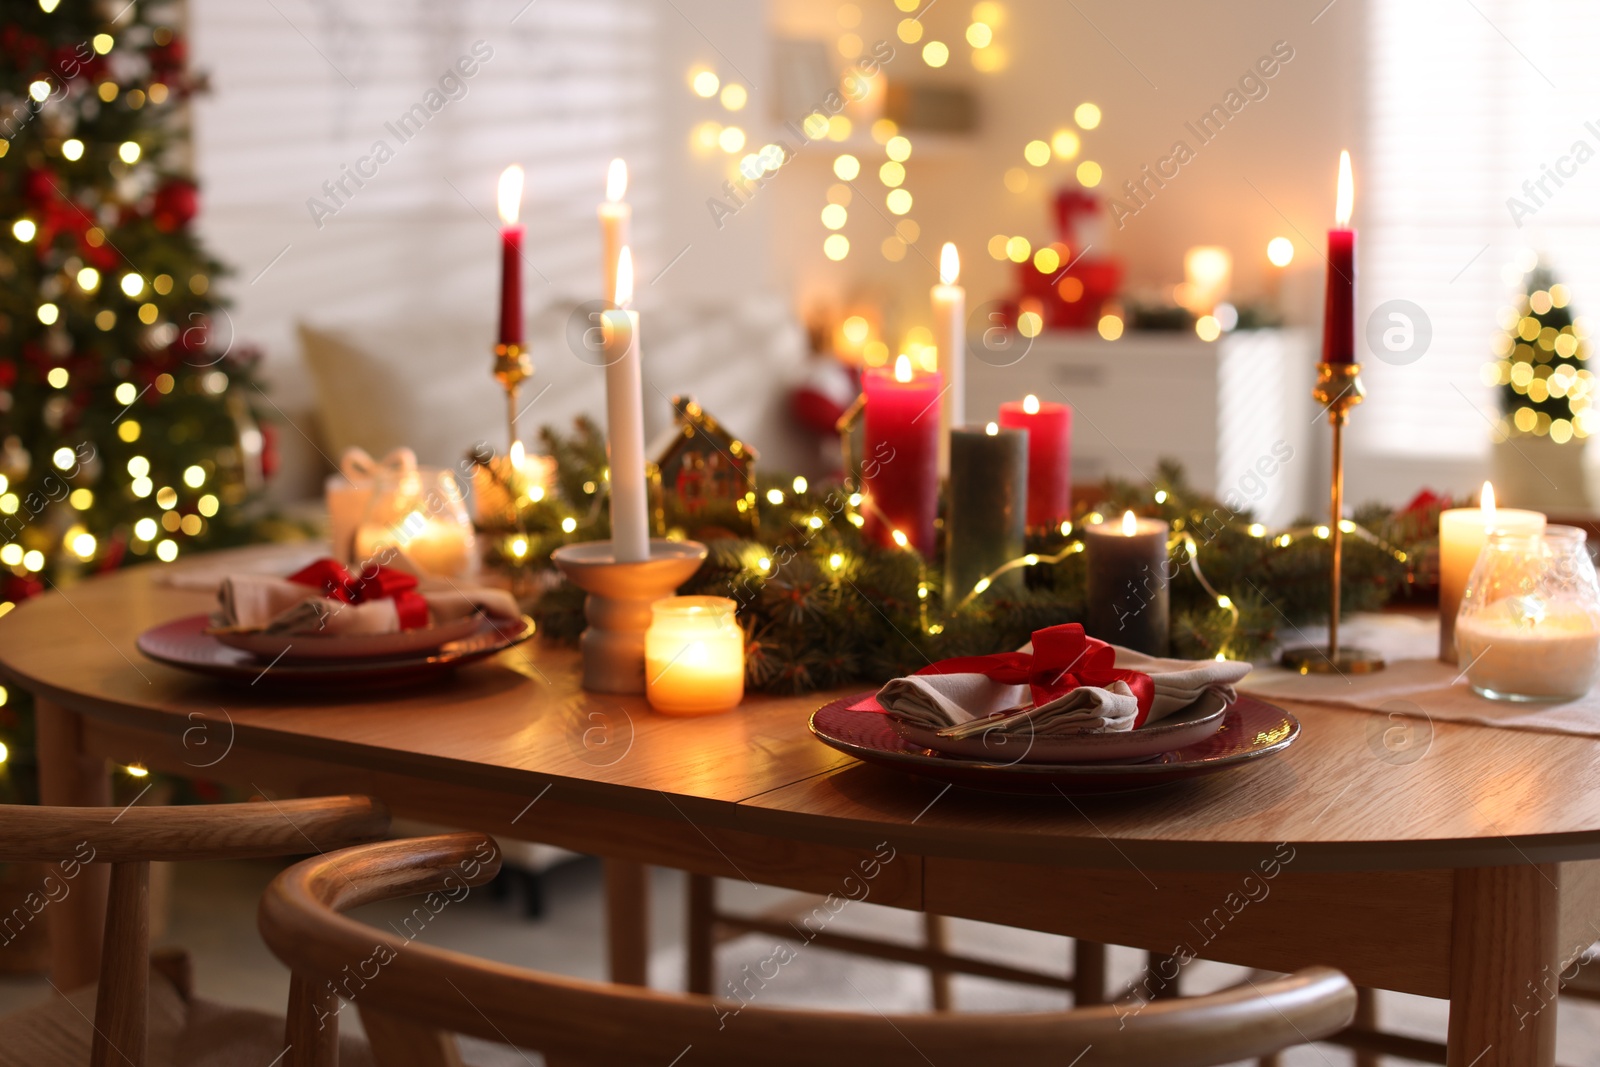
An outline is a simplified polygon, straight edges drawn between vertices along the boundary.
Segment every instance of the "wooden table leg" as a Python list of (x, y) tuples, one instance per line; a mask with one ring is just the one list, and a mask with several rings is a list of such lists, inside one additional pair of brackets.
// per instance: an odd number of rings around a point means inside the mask
[[(111, 802), (110, 779), (103, 761), (84, 755), (81, 716), (42, 698), (36, 701), (36, 745), (39, 767), (41, 803), (53, 806), (107, 806)], [(51, 981), (64, 992), (92, 983), (98, 978), (109, 870), (106, 864), (84, 864), (66, 897), (50, 905), (46, 913), (51, 942)]]
[(714, 979), (716, 939), (716, 880), (710, 876), (693, 873), (687, 873), (688, 910), (686, 932), (686, 949), (687, 965), (686, 988), (689, 993), (711, 994)]
[(648, 986), (649, 922), (648, 868), (641, 863), (607, 859), (604, 864), (607, 911), (607, 930), (610, 978), (614, 983)]
[[(931, 964), (929, 968), (931, 1001), (934, 1012), (947, 1012), (951, 1010), (951, 971)], [(948, 952), (948, 920), (943, 916), (924, 912), (922, 917), (926, 947), (933, 951)]]
[(1556, 866), (1527, 864), (1514, 867), (1469, 868), (1456, 871), (1451, 960), (1448, 1059), (1449, 1067), (1553, 1067), (1556, 1030), (1556, 997), (1539, 995), (1547, 987), (1556, 988), (1561, 967), (1558, 944), (1559, 896)]
[[(1360, 986), (1357, 990), (1357, 1004), (1353, 1025), (1366, 1030), (1376, 1031), (1380, 1028), (1377, 1007), (1377, 990)], [(1375, 1053), (1358, 1051), (1353, 1055), (1354, 1067), (1380, 1067), (1380, 1057)]]
[(1104, 1004), (1107, 1000), (1106, 978), (1108, 950), (1106, 944), (1075, 939), (1072, 947), (1073, 965), (1073, 1008)]

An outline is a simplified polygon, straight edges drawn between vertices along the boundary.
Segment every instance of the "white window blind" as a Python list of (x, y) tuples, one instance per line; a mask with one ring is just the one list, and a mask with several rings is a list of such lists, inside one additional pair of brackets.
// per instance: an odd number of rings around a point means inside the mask
[[(601, 285), (595, 213), (610, 158), (625, 154), (633, 174), (636, 254), (653, 263), (658, 160), (653, 119), (660, 74), (656, 43), (663, 6), (651, 0), (468, 0), (447, 4), (395, 4), (381, 0), (277, 0), (273, 3), (191, 0), (195, 65), (208, 73), (215, 91), (197, 101), (197, 144), (208, 240), (238, 271), (229, 287), (243, 331), (275, 350), (290, 348), (293, 320), (453, 311), (492, 324), (498, 266), (494, 191), (501, 168), (518, 161), (528, 172), (523, 209), (530, 313), (556, 299), (587, 298)], [(336, 205), (323, 187), (369, 157), (380, 140), (394, 152), (386, 163), (367, 162), (365, 184)], [(440, 84), (464, 57), (477, 58), (475, 74), (447, 82), (440, 107)], [(306, 203), (313, 197), (338, 207), (318, 225)]]
[[(1521, 288), (1505, 268), (1529, 248), (1543, 255), (1572, 290), (1574, 311), (1600, 316), (1600, 67), (1600, 7), (1591, 0), (1369, 0), (1368, 17), (1369, 68), (1366, 147), (1357, 161), (1357, 215), (1361, 231), (1359, 339), (1375, 309), (1392, 300), (1409, 300), (1423, 309), (1432, 328), (1431, 346), (1418, 362), (1394, 366), (1367, 350), (1364, 371), (1370, 400), (1351, 424), (1355, 446), (1370, 455), (1421, 458), (1484, 456), (1500, 413), (1496, 392), (1480, 384), (1479, 369), (1489, 356), (1497, 309), (1513, 301)], [(1551, 178), (1531, 199), (1522, 183), (1541, 179), (1547, 166), (1569, 170), (1560, 187)], [(1516, 224), (1506, 202), (1513, 195), (1533, 209)], [(1584, 163), (1567, 158), (1581, 140), (1596, 157)]]

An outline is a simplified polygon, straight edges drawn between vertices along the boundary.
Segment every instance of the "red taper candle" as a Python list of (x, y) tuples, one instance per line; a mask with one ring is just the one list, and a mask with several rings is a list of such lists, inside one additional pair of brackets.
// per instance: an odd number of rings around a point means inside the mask
[(1353, 183), (1349, 153), (1341, 150), (1339, 169), (1335, 227), (1328, 232), (1327, 272), (1322, 362), (1336, 364), (1355, 363), (1355, 329), (1356, 231), (1349, 226), (1353, 204)]
[(523, 228), (518, 222), (524, 179), (523, 169), (514, 163), (501, 174), (498, 189), (498, 204), (501, 221), (502, 263), (498, 344), (515, 345), (520, 349), (524, 339), (524, 328), (522, 304), (521, 255)]

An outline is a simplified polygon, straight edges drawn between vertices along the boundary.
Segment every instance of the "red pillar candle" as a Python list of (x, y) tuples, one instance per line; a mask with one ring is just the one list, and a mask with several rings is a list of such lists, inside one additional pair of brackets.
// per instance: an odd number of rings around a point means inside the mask
[(938, 505), (938, 449), (942, 374), (913, 372), (907, 355), (898, 356), (893, 368), (870, 368), (864, 372), (863, 385), (866, 398), (862, 472), (870, 507), (865, 508), (865, 535), (884, 546), (898, 544), (894, 535), (897, 530), (926, 558), (935, 552), (935, 523)]
[(497, 340), (500, 345), (515, 345), (520, 349), (524, 342), (522, 305), (521, 254), (523, 227), (518, 223), (524, 176), (521, 166), (511, 165), (501, 174), (498, 190), (498, 204), (501, 221), (502, 262), (499, 325)]
[(1349, 226), (1353, 203), (1353, 184), (1349, 152), (1342, 151), (1340, 157), (1336, 209), (1336, 227), (1328, 232), (1328, 270), (1327, 274), (1322, 362), (1346, 365), (1355, 361), (1355, 331), (1356, 231)]
[(1070, 442), (1072, 409), (1064, 403), (1042, 402), (1030, 394), (1023, 401), (1003, 403), (1000, 407), (1000, 425), (1007, 428), (1027, 430), (1029, 439), (1028, 452), (1027, 525), (1031, 529), (1053, 528), (1071, 516)]

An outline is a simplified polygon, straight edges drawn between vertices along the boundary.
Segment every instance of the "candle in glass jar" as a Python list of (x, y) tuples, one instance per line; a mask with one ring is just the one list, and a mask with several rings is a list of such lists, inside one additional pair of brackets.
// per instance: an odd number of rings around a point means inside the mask
[(1574, 700), (1589, 692), (1600, 675), (1600, 628), (1589, 607), (1579, 602), (1517, 596), (1505, 598), (1460, 619), (1455, 634), (1460, 661), (1467, 663), (1467, 682), (1480, 694), (1502, 699), (1539, 700)]
[(1546, 518), (1542, 513), (1525, 510), (1496, 508), (1492, 484), (1484, 482), (1479, 508), (1446, 509), (1440, 514), (1440, 659), (1449, 663), (1458, 663), (1455, 629), (1458, 614), (1471, 571), (1486, 543), (1490, 532), (1498, 530), (1517, 535), (1539, 534), (1545, 528)]
[(1165, 521), (1137, 517), (1129, 510), (1119, 520), (1090, 524), (1083, 528), (1087, 576), (1086, 633), (1094, 637), (1150, 655), (1166, 656), (1169, 642), (1168, 537), (1171, 529)]
[(892, 368), (869, 368), (862, 377), (865, 396), (863, 478), (871, 506), (865, 509), (865, 535), (881, 545), (909, 545), (928, 558), (935, 552), (935, 523), (938, 505), (938, 468), (939, 408), (942, 378), (939, 373), (913, 372), (908, 356), (901, 354)]
[(379, 559), (384, 548), (391, 546), (402, 552), (420, 572), (437, 577), (454, 578), (469, 576), (475, 568), (475, 539), (469, 524), (446, 517), (428, 517), (414, 510), (393, 528), (371, 523), (360, 527), (355, 536), (356, 561)]
[(1022, 402), (1001, 403), (999, 423), (1003, 427), (1027, 430), (1029, 443), (1027, 509), (1027, 527), (1036, 530), (1054, 529), (1061, 521), (1071, 518), (1071, 483), (1070, 468), (1071, 408), (1063, 403), (1043, 402), (1030, 393)]
[[(949, 608), (969, 594), (990, 572), (1023, 554), (1025, 534), (1024, 518), (1028, 463), (1028, 432), (1002, 428), (992, 422), (983, 428), (957, 427), (950, 433), (951, 463), (946, 514), (945, 604)], [(1013, 590), (1021, 587), (1023, 570), (1015, 569), (993, 580)]]
[(743, 631), (735, 617), (736, 605), (732, 599), (704, 596), (662, 598), (652, 605), (652, 621), (645, 635), (646, 691), (650, 706), (663, 713), (684, 715), (709, 714), (737, 707), (743, 697), (745, 672)]
[(631, 218), (631, 207), (625, 200), (628, 178), (627, 166), (621, 158), (612, 160), (609, 166), (606, 185), (606, 199), (599, 206), (598, 211), (602, 240), (603, 293), (609, 296), (616, 292), (616, 269), (622, 248), (629, 244), (629, 230)]

